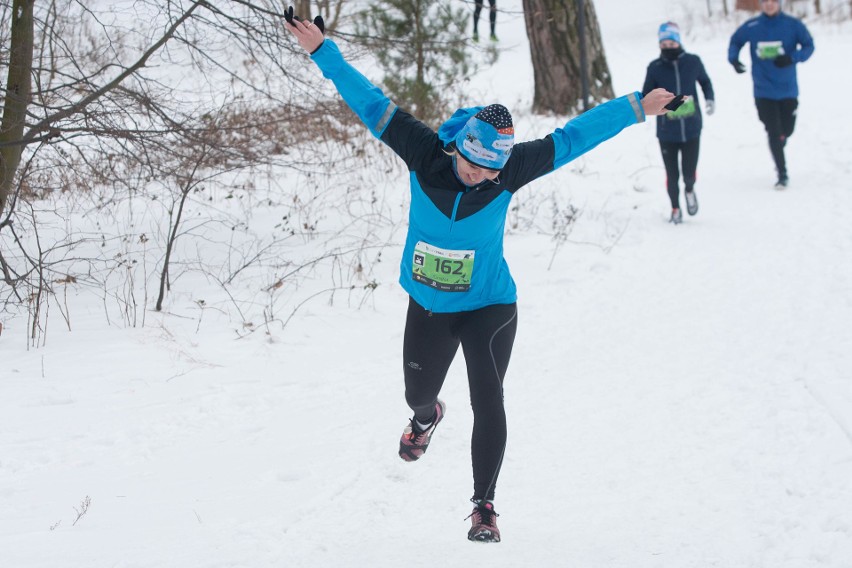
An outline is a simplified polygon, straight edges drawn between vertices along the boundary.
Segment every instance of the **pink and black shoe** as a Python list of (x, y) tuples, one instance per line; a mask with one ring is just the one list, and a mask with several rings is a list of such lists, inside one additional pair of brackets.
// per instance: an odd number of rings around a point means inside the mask
[(430, 426), (424, 430), (420, 430), (414, 417), (405, 428), (400, 441), (400, 445), (399, 454), (402, 459), (409, 462), (418, 460), (425, 452), (429, 445), (431, 437), (437, 426), (444, 417), (446, 407), (443, 401), (437, 400), (435, 407), (435, 416)]
[(468, 539), (475, 542), (493, 542), (498, 543), (501, 539), (500, 532), (496, 524), (496, 517), (499, 516), (494, 509), (493, 503), (486, 500), (478, 500), (472, 499), (476, 506), (469, 517), (472, 522), (472, 526), (468, 533)]

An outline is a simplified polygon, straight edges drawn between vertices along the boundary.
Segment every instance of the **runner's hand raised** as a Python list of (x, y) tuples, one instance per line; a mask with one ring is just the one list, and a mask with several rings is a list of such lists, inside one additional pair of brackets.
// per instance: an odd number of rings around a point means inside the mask
[(287, 23), (286, 27), (296, 38), (301, 47), (309, 53), (313, 53), (320, 47), (324, 40), (324, 19), (320, 16), (315, 17), (313, 23), (309, 22), (305, 22), (298, 16), (294, 14), (294, 10), (291, 5), (284, 13), (284, 17)]

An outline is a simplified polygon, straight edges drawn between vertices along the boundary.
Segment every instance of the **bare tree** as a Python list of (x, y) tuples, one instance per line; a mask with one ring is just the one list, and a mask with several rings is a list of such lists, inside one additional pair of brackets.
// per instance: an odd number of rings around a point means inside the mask
[[(535, 88), (533, 107), (537, 112), (554, 112), (560, 114), (569, 114), (584, 107), (582, 85), (587, 82), (591, 101), (598, 101), (614, 97), (611, 78), (603, 47), (599, 26), (592, 0), (586, 0), (584, 13), (580, 14), (576, 0), (523, 0), (524, 14), (534, 70)], [(588, 77), (583, 77), (580, 56), (584, 51), (587, 55)], [(581, 43), (580, 20), (585, 20), (585, 46)]]
[[(14, 0), (0, 3), (0, 76), (5, 75), (5, 87), (0, 94), (0, 294), (0, 306), (29, 302), (34, 333), (45, 313), (39, 309), (56, 282), (70, 282), (69, 264), (78, 265), (80, 284), (87, 277), (98, 282), (93, 265), (110, 261), (96, 256), (79, 258), (68, 252), (81, 244), (81, 238), (45, 230), (43, 219), (52, 213), (31, 205), (42, 198), (68, 192), (81, 195), (106, 186), (112, 194), (98, 197), (98, 207), (136, 195), (156, 200), (152, 183), (170, 166), (175, 180), (186, 174), (169, 165), (169, 159), (182, 154), (185, 163), (199, 163), (196, 181), (236, 167), (271, 165), (301, 169), (320, 169), (328, 159), (326, 152), (310, 150), (314, 145), (348, 140), (351, 115), (336, 99), (323, 99), (313, 75), (300, 73), (303, 56), (283, 28), (281, 12), (286, 5), (276, 0), (210, 2), (205, 0), (141, 0), (119, 8), (104, 2)], [(323, 4), (339, 11), (340, 0)], [(177, 182), (172, 187), (193, 187)], [(206, 149), (204, 160), (197, 151)]]
[(220, 177), (244, 169), (250, 168), (258, 162), (256, 151), (248, 141), (241, 144), (222, 144), (223, 133), (228, 131), (231, 118), (227, 112), (222, 112), (218, 116), (201, 118), (198, 125), (191, 128), (182, 128), (171, 135), (173, 141), (168, 152), (153, 162), (158, 178), (167, 189), (171, 202), (167, 207), (168, 227), (166, 233), (165, 249), (159, 277), (159, 291), (155, 305), (156, 312), (162, 310), (166, 292), (170, 288), (171, 264), (178, 238), (188, 232), (183, 221), (193, 195), (204, 193), (205, 187)]
[[(28, 142), (24, 137), (26, 115), (31, 95), (31, 78), (33, 63), (34, 41), (34, 22), (33, 18), (34, 0), (14, 0), (10, 17), (11, 26), (9, 60), (6, 87), (4, 95), (3, 116), (0, 126), (0, 216), (2, 216), (20, 161), (22, 149)], [(35, 137), (28, 134), (30, 139)]]
[[(721, 0), (722, 11), (725, 16), (729, 16), (729, 11), (728, 7), (727, 0)], [(707, 0), (706, 5), (707, 3), (708, 17), (713, 17), (713, 0)]]

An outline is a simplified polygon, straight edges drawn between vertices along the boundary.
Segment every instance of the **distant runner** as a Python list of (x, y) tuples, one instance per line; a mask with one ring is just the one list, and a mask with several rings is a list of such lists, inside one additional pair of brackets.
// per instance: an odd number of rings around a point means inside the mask
[(646, 94), (656, 88), (661, 87), (688, 98), (684, 104), (676, 110), (657, 117), (657, 135), (666, 172), (666, 182), (672, 210), (670, 222), (676, 224), (682, 223), (682, 212), (679, 202), (679, 180), (680, 176), (679, 157), (682, 162), (685, 196), (688, 214), (695, 215), (698, 211), (698, 202), (695, 192), (702, 120), (700, 107), (698, 103), (696, 83), (700, 85), (706, 102), (706, 113), (711, 116), (715, 108), (715, 98), (712, 84), (699, 56), (687, 52), (683, 49), (679, 27), (674, 22), (666, 22), (659, 27), (658, 34), (660, 56), (648, 65), (642, 93)]
[(799, 20), (782, 12), (780, 0), (760, 0), (762, 14), (747, 21), (735, 31), (729, 43), (728, 59), (738, 74), (747, 71), (739, 59), (739, 53), (746, 42), (750, 44), (755, 101), (759, 118), (765, 127), (772, 156), (776, 167), (777, 177), (776, 189), (785, 189), (789, 181), (784, 148), (795, 127), (799, 91), (797, 81), (796, 64), (809, 60), (814, 51), (814, 42), (806, 26)]

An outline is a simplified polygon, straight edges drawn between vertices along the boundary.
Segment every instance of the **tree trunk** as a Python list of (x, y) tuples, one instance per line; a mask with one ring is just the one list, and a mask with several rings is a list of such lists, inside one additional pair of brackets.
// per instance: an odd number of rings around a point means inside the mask
[(2, 120), (0, 127), (0, 216), (4, 211), (8, 197), (12, 189), (23, 149), (22, 140), (25, 124), (25, 119), (31, 96), (31, 79), (34, 44), (34, 27), (33, 12), (34, 0), (15, 0), (12, 9), (9, 63)]
[(306, 21), (310, 21), (314, 18), (311, 13), (311, 4), (310, 0), (296, 0), (295, 5), (295, 14), (301, 18)]
[[(523, 7), (534, 72), (535, 88), (533, 110), (537, 112), (553, 112), (559, 114), (571, 114), (584, 107), (582, 87), (583, 83), (580, 58), (581, 50), (578, 20), (578, 5), (576, 0), (523, 0)], [(586, 46), (588, 69), (589, 98), (592, 102), (614, 98), (610, 73), (604, 52), (599, 26), (592, 0), (585, 0)]]

